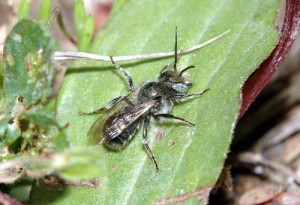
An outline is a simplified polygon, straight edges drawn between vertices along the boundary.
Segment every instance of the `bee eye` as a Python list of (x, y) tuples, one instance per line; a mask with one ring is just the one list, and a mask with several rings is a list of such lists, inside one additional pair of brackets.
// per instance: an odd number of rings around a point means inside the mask
[(185, 83), (176, 83), (172, 85), (172, 89), (178, 92), (183, 93), (187, 92), (188, 88), (188, 84), (187, 86)]

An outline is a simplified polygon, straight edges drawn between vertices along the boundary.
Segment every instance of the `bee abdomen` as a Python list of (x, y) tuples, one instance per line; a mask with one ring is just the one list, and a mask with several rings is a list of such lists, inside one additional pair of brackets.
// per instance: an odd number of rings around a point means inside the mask
[(109, 141), (105, 141), (104, 143), (110, 148), (115, 150), (119, 150), (125, 147), (129, 142), (136, 131), (138, 127), (139, 121), (138, 121), (134, 123), (121, 133), (121, 134), (114, 138)]

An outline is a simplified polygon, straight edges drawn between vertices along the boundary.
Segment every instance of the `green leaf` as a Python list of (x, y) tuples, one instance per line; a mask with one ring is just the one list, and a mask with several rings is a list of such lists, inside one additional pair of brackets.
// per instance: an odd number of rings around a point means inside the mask
[(32, 155), (30, 156), (23, 154), (22, 156), (18, 156), (13, 159), (7, 160), (1, 163), (0, 178), (0, 183), (12, 183), (18, 179), (22, 177), (27, 176), (38, 178), (48, 175), (53, 174), (58, 174), (61, 178), (69, 180), (88, 180), (96, 177), (101, 173), (100, 164), (101, 166), (101, 161), (99, 157), (99, 151), (86, 147), (84, 148), (68, 148), (61, 152), (53, 153), (47, 153), (47, 155), (41, 156)]
[(3, 72), (2, 63), (2, 59), (0, 59), (0, 73), (1, 71), (0, 78), (0, 108), (2, 111), (3, 101), (3, 79), (2, 70)]
[[(241, 0), (183, 1), (154, 1), (146, 0), (139, 4), (132, 0), (117, 4), (118, 8), (94, 43), (91, 52), (104, 55), (127, 55), (151, 53), (163, 51), (172, 51), (174, 47), (174, 30), (177, 25), (179, 38), (178, 45), (180, 49), (193, 46), (220, 34), (228, 29), (232, 29), (228, 35), (201, 50), (182, 56), (178, 67), (183, 68), (193, 64), (197, 67), (189, 71), (194, 85), (188, 93), (198, 93), (207, 88), (211, 89), (204, 96), (175, 106), (173, 114), (196, 123), (195, 129), (177, 122), (159, 123), (152, 123), (148, 136), (151, 147), (159, 164), (161, 171), (157, 173), (141, 142), (141, 130), (137, 133), (130, 144), (123, 150), (119, 152), (110, 151), (103, 146), (95, 145), (95, 149), (101, 150), (104, 161), (98, 179), (100, 184), (98, 189), (66, 187), (62, 190), (40, 186), (34, 186), (32, 194), (32, 204), (104, 204), (151, 204), (168, 199), (179, 195), (190, 196), (189, 204), (199, 204), (196, 198), (207, 199), (206, 193), (213, 187), (219, 175), (226, 157), (234, 129), (239, 109), (239, 99), (241, 86), (247, 78), (269, 54), (277, 43), (279, 36), (274, 24), (280, 2), (276, 0), (265, 0), (245, 1)], [(87, 131), (98, 116), (80, 116), (78, 110), (91, 111), (103, 106), (108, 101), (120, 95), (126, 95), (128, 91), (126, 83), (110, 63), (78, 62), (67, 74), (58, 99), (58, 110), (60, 122), (70, 124), (68, 131), (72, 145), (82, 147), (88, 143)], [(135, 85), (155, 79), (160, 70), (167, 64), (172, 62), (173, 58), (143, 61), (120, 64), (132, 75)], [(171, 198), (175, 201), (184, 197)]]
[(39, 23), (40, 21), (42, 25), (45, 25), (46, 23), (50, 18), (52, 10), (52, 1), (54, 0), (42, 0), (44, 1), (40, 1), (39, 18)]
[(0, 114), (0, 137), (1, 141), (4, 140), (4, 136), (8, 126), (8, 121), (9, 123), (10, 118), (2, 114), (1, 116)]
[(47, 142), (47, 146), (57, 151), (60, 151), (69, 146), (68, 145), (67, 136), (64, 130), (58, 123), (56, 119), (48, 114), (45, 113), (41, 110), (29, 110), (25, 112), (23, 116), (27, 119), (32, 123), (36, 124), (39, 128), (40, 129), (45, 129), (47, 132), (47, 136), (49, 139)]
[(9, 189), (8, 193), (12, 198), (17, 200), (20, 201), (24, 202), (29, 200), (29, 195), (30, 193), (32, 180), (30, 180), (26, 179), (14, 184), (14, 185), (9, 187)]
[(40, 174), (37, 176), (44, 176), (50, 174), (54, 171), (60, 176), (65, 179), (70, 180), (82, 180), (91, 179), (97, 176), (101, 173), (101, 169), (99, 167), (101, 164), (101, 158), (97, 157), (99, 155), (99, 151), (92, 149), (88, 147), (82, 148), (68, 148), (61, 152), (59, 152), (45, 156), (36, 157), (34, 156), (29, 156), (21, 157), (16, 159), (12, 162), (18, 162), (17, 166), (31, 171), (27, 173), (30, 177), (35, 175), (29, 175), (35, 172)]
[[(44, 149), (51, 150), (61, 150), (68, 146), (67, 139), (64, 129), (59, 126), (56, 120), (51, 116), (47, 114), (41, 109), (41, 105), (45, 105), (45, 102), (49, 102), (49, 98), (52, 93), (53, 70), (50, 63), (52, 55), (52, 44), (49, 37), (39, 24), (31, 20), (24, 19), (17, 23), (7, 37), (4, 47), (4, 55), (3, 62), (4, 68), (3, 72), (4, 82), (5, 106), (6, 115), (1, 124), (1, 133), (3, 144), (9, 145), (10, 150), (21, 151), (24, 155), (39, 152)], [(6, 125), (9, 121), (5, 119), (10, 119), (15, 123)]]
[(51, 93), (52, 89), (51, 85), (52, 83), (52, 75), (53, 71), (50, 66), (50, 62), (52, 53), (52, 45), (49, 38), (39, 24), (27, 19), (23, 19), (17, 23), (7, 37), (5, 42), (3, 64), (4, 89), (6, 113), (11, 114), (17, 102), (17, 98), (21, 95), (24, 99), (24, 105), (27, 107), (38, 102), (44, 102)]
[(75, 2), (74, 9), (74, 13), (75, 27), (77, 38), (77, 42), (78, 50), (81, 51), (86, 51), (89, 49), (93, 35), (94, 29), (94, 17), (91, 15), (86, 14), (86, 13), (83, 0), (76, 0)]
[(95, 149), (87, 147), (80, 149), (69, 149), (64, 152), (60, 155), (60, 159), (64, 159), (62, 160), (54, 160), (54, 164), (57, 161), (61, 163), (57, 163), (54, 167), (62, 178), (69, 180), (85, 180), (94, 178), (100, 175), (102, 171), (100, 166), (101, 162), (101, 158), (99, 158), (99, 152)]
[(8, 124), (5, 137), (5, 142), (9, 144), (10, 144), (16, 140), (21, 135), (21, 131), (18, 125), (14, 124)]
[(25, 18), (28, 17), (30, 10), (30, 0), (21, 0), (20, 5), (18, 11), (18, 15), (19, 19)]

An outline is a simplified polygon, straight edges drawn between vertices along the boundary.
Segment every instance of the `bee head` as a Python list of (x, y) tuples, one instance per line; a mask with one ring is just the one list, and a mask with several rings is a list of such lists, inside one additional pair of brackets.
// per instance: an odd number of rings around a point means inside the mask
[(170, 66), (166, 66), (161, 72), (158, 78), (158, 81), (163, 84), (167, 86), (168, 88), (180, 93), (186, 93), (191, 86), (192, 84), (189, 80), (187, 76), (183, 75), (184, 72), (191, 68), (194, 68), (194, 66), (189, 66), (181, 71), (165, 69), (169, 67)]

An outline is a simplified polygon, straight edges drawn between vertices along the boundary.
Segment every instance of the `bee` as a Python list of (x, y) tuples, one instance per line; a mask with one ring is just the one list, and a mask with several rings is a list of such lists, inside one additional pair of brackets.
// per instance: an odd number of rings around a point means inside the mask
[(188, 94), (187, 93), (192, 84), (185, 74), (188, 70), (196, 66), (189, 66), (181, 70), (177, 70), (177, 63), (179, 55), (177, 52), (177, 27), (175, 30), (175, 43), (174, 62), (164, 67), (155, 81), (147, 82), (135, 89), (131, 76), (118, 64), (110, 57), (111, 61), (115, 67), (125, 78), (128, 84), (130, 92), (127, 96), (120, 96), (110, 101), (103, 107), (95, 111), (88, 113), (81, 112), (81, 114), (91, 115), (100, 113), (102, 114), (94, 123), (88, 131), (88, 137), (100, 139), (100, 144), (103, 144), (109, 148), (118, 151), (125, 147), (132, 138), (141, 124), (142, 130), (142, 142), (148, 154), (153, 161), (157, 171), (159, 171), (159, 167), (155, 157), (151, 149), (148, 144), (147, 135), (147, 130), (152, 119), (156, 120), (165, 119), (173, 119), (192, 126), (196, 125), (185, 119), (170, 114), (175, 104), (194, 98), (202, 96), (208, 89), (205, 89), (202, 93)]

